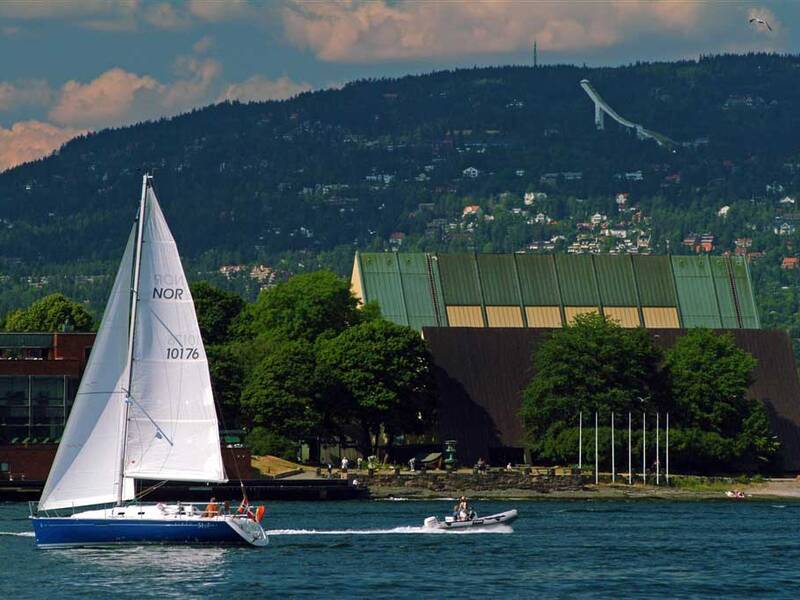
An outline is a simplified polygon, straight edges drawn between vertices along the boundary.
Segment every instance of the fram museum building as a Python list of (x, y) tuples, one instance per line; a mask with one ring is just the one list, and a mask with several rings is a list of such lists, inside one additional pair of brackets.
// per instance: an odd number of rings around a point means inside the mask
[(700, 327), (731, 331), (738, 344), (755, 356), (759, 363), (750, 395), (763, 401), (784, 447), (784, 468), (800, 472), (800, 389), (789, 337), (784, 331), (762, 331), (745, 258), (734, 256), (546, 255), (509, 254), (356, 253), (351, 280), (353, 293), (363, 302), (377, 302), (385, 318), (421, 331), (436, 362), (439, 387), (439, 437), (459, 440), (459, 454), (465, 462), (488, 457), (495, 464), (522, 457), (522, 427), (518, 415), (523, 389), (532, 376), (531, 355), (552, 329), (565, 326), (577, 314), (597, 311), (627, 327), (644, 327), (651, 331), (657, 344), (669, 347), (687, 328)]

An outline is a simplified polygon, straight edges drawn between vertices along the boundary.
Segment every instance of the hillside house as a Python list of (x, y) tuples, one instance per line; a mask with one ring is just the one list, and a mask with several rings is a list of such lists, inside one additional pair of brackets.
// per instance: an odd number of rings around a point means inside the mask
[(691, 248), (694, 252), (699, 254), (704, 252), (709, 253), (714, 250), (715, 242), (715, 237), (713, 234), (707, 233), (700, 235), (693, 233), (685, 237), (682, 243), (686, 247)]
[(480, 205), (469, 205), (465, 206), (462, 212), (462, 220), (471, 216), (478, 216), (482, 213)]
[(249, 273), (250, 278), (259, 282), (260, 284), (265, 285), (273, 283), (277, 275), (274, 270), (267, 266), (262, 264), (253, 266)]
[(466, 177), (472, 178), (476, 178), (478, 177), (480, 172), (477, 168), (471, 166), (466, 168), (462, 171), (462, 174)]
[(800, 258), (796, 257), (784, 257), (782, 261), (781, 268), (785, 270), (796, 270), (800, 264)]
[(401, 247), (406, 236), (405, 232), (392, 232), (389, 237), (389, 244), (391, 248), (396, 250)]
[(233, 264), (231, 265), (225, 265), (221, 266), (218, 270), (220, 274), (224, 275), (228, 280), (237, 274), (245, 271), (247, 269), (247, 265), (239, 264)]

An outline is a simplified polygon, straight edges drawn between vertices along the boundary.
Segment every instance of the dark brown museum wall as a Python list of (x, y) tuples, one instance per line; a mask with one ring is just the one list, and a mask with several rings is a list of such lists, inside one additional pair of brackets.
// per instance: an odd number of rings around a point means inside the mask
[[(495, 328), (424, 328), (423, 334), (434, 359), (439, 387), (440, 439), (457, 439), (459, 457), (468, 464), (491, 455), (490, 449), (501, 447), (522, 447), (523, 432), (519, 414), (522, 391), (533, 375), (531, 360), (532, 351), (554, 330), (549, 329)], [(749, 395), (765, 403), (774, 429), (783, 444), (783, 468), (787, 471), (800, 472), (800, 387), (789, 337), (784, 331), (744, 330), (718, 330), (732, 333), (738, 345), (759, 360), (755, 375), (756, 380), (749, 390)], [(686, 330), (654, 329), (649, 331), (658, 345), (669, 348)]]

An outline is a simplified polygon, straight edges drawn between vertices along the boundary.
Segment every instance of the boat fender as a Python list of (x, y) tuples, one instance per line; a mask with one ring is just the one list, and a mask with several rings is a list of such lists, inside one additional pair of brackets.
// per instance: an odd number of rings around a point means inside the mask
[(263, 519), (265, 512), (265, 508), (263, 505), (259, 505), (261, 506), (258, 506), (255, 513), (254, 520), (255, 522), (260, 523)]

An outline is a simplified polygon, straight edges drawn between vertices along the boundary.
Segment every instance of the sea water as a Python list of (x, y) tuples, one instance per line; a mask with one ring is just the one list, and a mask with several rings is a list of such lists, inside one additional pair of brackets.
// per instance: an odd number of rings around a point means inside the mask
[(520, 519), (493, 532), (431, 532), (420, 527), (425, 516), (446, 514), (454, 502), (446, 499), (433, 502), (352, 501), (348, 502), (268, 502), (265, 523), (271, 534), (268, 548), (135, 546), (106, 549), (37, 550), (24, 504), (0, 504), (0, 599), (43, 598), (268, 598), (315, 597), (338, 598), (457, 598), (532, 597), (652, 598), (693, 597), (735, 598), (770, 597), (800, 598), (800, 503), (740, 501), (698, 502), (617, 501), (514, 501), (477, 503), (483, 515), (517, 507)]

